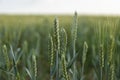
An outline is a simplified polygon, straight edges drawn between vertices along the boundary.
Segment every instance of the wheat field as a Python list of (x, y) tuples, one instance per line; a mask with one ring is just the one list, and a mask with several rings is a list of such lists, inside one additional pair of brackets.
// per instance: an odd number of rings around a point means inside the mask
[(50, 16), (44, 15), (0, 15), (0, 80), (120, 80), (120, 23), (120, 17), (118, 16), (88, 16), (80, 15), (75, 12), (75, 14), (71, 15), (48, 15)]

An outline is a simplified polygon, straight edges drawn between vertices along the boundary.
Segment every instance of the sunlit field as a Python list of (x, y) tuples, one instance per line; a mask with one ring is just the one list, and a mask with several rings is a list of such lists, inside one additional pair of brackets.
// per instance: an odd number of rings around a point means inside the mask
[(120, 80), (120, 17), (118, 16), (89, 16), (79, 15), (76, 13), (72, 15), (0, 15), (0, 80)]

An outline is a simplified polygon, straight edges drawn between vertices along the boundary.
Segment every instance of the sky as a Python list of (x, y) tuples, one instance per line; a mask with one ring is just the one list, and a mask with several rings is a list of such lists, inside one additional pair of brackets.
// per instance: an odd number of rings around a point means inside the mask
[(80, 14), (107, 14), (120, 15), (120, 0), (0, 0), (0, 14), (71, 14), (75, 12), (73, 11), (77, 11)]

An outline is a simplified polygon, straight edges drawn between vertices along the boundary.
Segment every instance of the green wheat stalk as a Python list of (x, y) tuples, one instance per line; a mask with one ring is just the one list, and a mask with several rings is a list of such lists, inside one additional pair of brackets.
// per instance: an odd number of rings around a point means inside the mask
[[(72, 39), (73, 43), (72, 41), (73, 51), (73, 56), (74, 58), (76, 53), (76, 49), (75, 45), (76, 47), (75, 43), (76, 45), (77, 32), (77, 12), (75, 12), (74, 17), (74, 21), (72, 29)], [(73, 80), (76, 80), (77, 76), (77, 75), (76, 72), (77, 74), (76, 66), (76, 62), (74, 62), (73, 65)]]
[(62, 62), (63, 72), (63, 76), (65, 80), (70, 80), (70, 78), (68, 74), (66, 64), (65, 55), (63, 53), (62, 58)]
[(54, 61), (54, 57), (53, 44), (53, 40), (51, 36), (49, 34), (49, 47), (48, 45), (49, 49), (50, 59), (50, 80), (53, 80), (53, 67)]
[(82, 63), (82, 69), (81, 76), (81, 80), (85, 79), (84, 78), (84, 74), (83, 76), (84, 72), (84, 67), (86, 59), (87, 52), (88, 50), (88, 46), (86, 42), (84, 42), (83, 50)]
[(60, 34), (59, 27), (59, 23), (57, 18), (55, 18), (54, 23), (54, 44), (53, 42), (54, 46), (54, 52), (56, 55), (56, 80), (59, 80), (59, 61), (60, 47)]
[(99, 61), (100, 69), (101, 75), (100, 73), (101, 76), (100, 77), (101, 79), (99, 80), (102, 80), (103, 76), (103, 72), (104, 64), (104, 46), (105, 45), (101, 44), (99, 50)]
[(61, 46), (62, 60), (62, 64), (63, 76), (65, 80), (70, 80), (70, 78), (67, 71), (67, 65), (66, 67), (67, 63), (66, 65), (65, 54), (66, 56), (65, 52), (66, 54), (67, 41), (67, 34), (64, 28), (61, 30)]
[(37, 63), (36, 59), (35, 50), (33, 50), (32, 60), (33, 60), (34, 73), (34, 80), (36, 80), (37, 76)]
[(3, 50), (4, 58), (6, 62), (7, 71), (9, 71), (10, 65), (9, 57), (8, 54), (6, 45), (3, 45), (3, 49), (1, 50)]

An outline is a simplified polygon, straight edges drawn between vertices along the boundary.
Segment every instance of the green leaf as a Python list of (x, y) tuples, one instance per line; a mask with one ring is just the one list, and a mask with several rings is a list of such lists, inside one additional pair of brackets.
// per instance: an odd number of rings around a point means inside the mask
[(67, 69), (68, 69), (72, 67), (72, 65), (75, 61), (77, 59), (78, 53), (75, 54), (75, 55), (69, 63), (68, 62)]
[(30, 78), (32, 80), (32, 77), (30, 72), (25, 66), (25, 70)]

